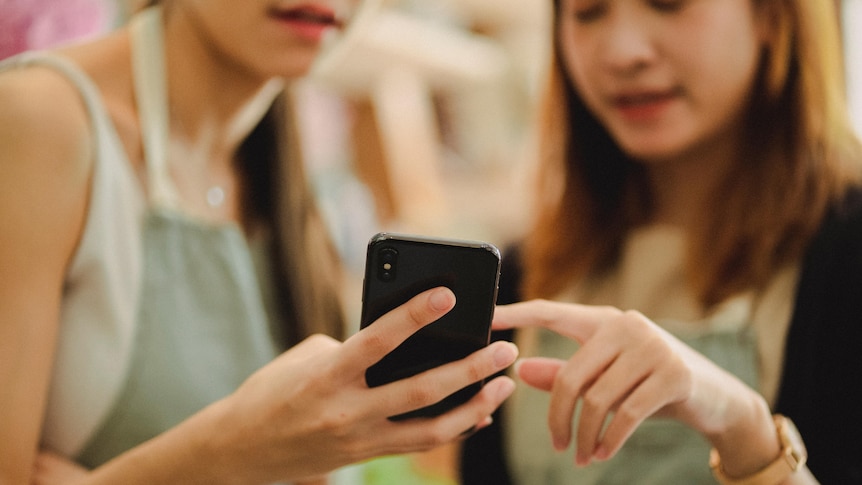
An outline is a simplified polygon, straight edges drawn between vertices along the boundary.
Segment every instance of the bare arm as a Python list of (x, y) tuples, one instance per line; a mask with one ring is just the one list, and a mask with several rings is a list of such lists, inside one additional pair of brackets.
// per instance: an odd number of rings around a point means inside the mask
[[(48, 451), (43, 451), (38, 454), (35, 462), (31, 485), (62, 485), (85, 479), (89, 471), (69, 459), (55, 453)], [(295, 482), (298, 485), (327, 485), (329, 482), (327, 477), (320, 477), (307, 480)]]
[(89, 135), (83, 109), (77, 96), (55, 73), (40, 69), (7, 73), (0, 77), (0, 210), (0, 383), (0, 437), (0, 482), (12, 484), (28, 482), (38, 443), (54, 351), (64, 273), (80, 234), (87, 202), (86, 198), (90, 169)]
[(511, 343), (498, 342), (464, 359), (391, 384), (369, 389), (365, 382), (364, 371), (419, 328), (443, 316), (455, 303), (450, 290), (438, 289), (422, 293), (342, 343), (321, 335), (311, 336), (250, 377), (234, 394), (212, 405), (176, 427), (105, 464), (76, 484), (198, 484), (269, 483), (281, 480), (301, 480), (316, 477), (339, 467), (377, 456), (427, 450), (458, 439), (466, 430), (486, 424), (488, 417), (514, 389), (514, 383), (504, 376), (491, 381), (470, 402), (437, 418), (391, 422), (387, 417), (429, 405), (481, 378), (511, 365), (518, 353)]

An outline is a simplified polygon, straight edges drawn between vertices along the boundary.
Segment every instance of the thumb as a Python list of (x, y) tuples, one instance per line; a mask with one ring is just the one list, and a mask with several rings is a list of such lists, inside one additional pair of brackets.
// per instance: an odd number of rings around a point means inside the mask
[(565, 364), (563, 360), (541, 357), (520, 359), (515, 365), (515, 372), (522, 381), (528, 385), (537, 389), (550, 392), (553, 388), (554, 382), (559, 371)]

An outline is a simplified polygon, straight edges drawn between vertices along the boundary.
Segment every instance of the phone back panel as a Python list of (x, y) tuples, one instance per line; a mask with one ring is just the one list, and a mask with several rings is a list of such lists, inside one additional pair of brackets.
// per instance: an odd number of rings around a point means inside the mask
[[(450, 288), (456, 296), (456, 305), (449, 313), (418, 331), (366, 372), (367, 384), (372, 387), (408, 377), (449, 362), (463, 358), (489, 344), (490, 326), (496, 300), (500, 263), (500, 251), (489, 243), (415, 236), (387, 233), (381, 233), (372, 238), (368, 245), (363, 291), (361, 327), (365, 327), (422, 291), (441, 286)], [(436, 405), (392, 418), (401, 419), (418, 416), (437, 415), (465, 402), (482, 388), (482, 381), (463, 389)]]

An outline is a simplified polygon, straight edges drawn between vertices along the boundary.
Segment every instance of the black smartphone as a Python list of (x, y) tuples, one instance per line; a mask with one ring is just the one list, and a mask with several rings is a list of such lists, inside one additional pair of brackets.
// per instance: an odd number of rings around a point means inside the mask
[[(448, 287), (456, 295), (456, 304), (452, 310), (436, 321), (422, 328), (366, 371), (366, 383), (373, 387), (409, 377), (446, 363), (461, 359), (489, 344), (490, 328), (496, 301), (501, 261), (500, 250), (492, 244), (484, 242), (392, 233), (379, 233), (370, 239), (367, 249), (360, 328), (365, 328), (383, 315), (423, 291), (440, 286)], [(466, 387), (435, 404), (389, 418), (395, 420), (439, 415), (466, 402), (480, 390), (485, 381), (480, 381)]]

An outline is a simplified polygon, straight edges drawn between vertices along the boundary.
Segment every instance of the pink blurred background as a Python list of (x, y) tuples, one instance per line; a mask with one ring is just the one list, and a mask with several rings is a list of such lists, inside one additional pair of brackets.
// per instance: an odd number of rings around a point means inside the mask
[(115, 2), (108, 0), (0, 0), (0, 59), (28, 50), (41, 49), (73, 41), (82, 40), (110, 29), (115, 19)]

